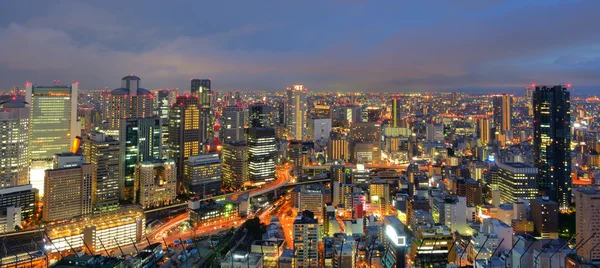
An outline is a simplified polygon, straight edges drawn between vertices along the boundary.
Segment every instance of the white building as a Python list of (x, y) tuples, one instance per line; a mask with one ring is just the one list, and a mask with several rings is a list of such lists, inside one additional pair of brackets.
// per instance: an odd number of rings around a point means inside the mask
[(12, 232), (15, 231), (15, 226), (21, 226), (22, 222), (21, 215), (21, 211), (20, 207), (14, 206), (7, 206), (9, 207), (0, 208), (0, 233)]
[(288, 139), (299, 140), (306, 140), (307, 116), (306, 112), (307, 110), (307, 89), (302, 85), (295, 85), (292, 87), (287, 89), (287, 101), (285, 107), (285, 118), (286, 126), (288, 133)]
[(29, 148), (30, 114), (30, 109), (28, 105), (22, 101), (14, 100), (0, 102), (0, 139), (2, 143), (2, 147), (0, 147), (0, 152), (2, 156), (0, 159), (0, 188), (28, 184), (29, 182), (29, 160), (30, 155)]
[(319, 144), (323, 144), (327, 142), (330, 134), (332, 130), (332, 119), (328, 118), (309, 118), (307, 124), (307, 134), (306, 140), (318, 142)]
[(467, 220), (467, 214), (466, 197), (457, 197), (457, 202), (451, 202), (445, 203), (445, 219), (444, 223), (454, 232), (457, 231), (462, 234), (466, 234), (468, 227), (466, 220)]
[(228, 106), (223, 109), (223, 113), (221, 117), (222, 122), (223, 136), (223, 142), (235, 142), (246, 141), (245, 127), (248, 122), (248, 113), (245, 108), (238, 106)]

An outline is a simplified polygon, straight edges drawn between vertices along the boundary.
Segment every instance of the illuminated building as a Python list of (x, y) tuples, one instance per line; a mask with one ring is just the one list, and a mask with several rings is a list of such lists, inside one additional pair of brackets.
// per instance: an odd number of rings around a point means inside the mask
[(0, 188), (15, 186), (20, 185), (24, 185), (29, 183), (29, 169), (30, 153), (29, 149), (30, 113), (30, 107), (22, 101), (16, 100), (0, 101), (0, 140), (2, 143), (2, 147), (0, 147), (0, 153), (2, 156), (0, 159)]
[(46, 232), (49, 238), (52, 242), (47, 245), (47, 251), (55, 253), (57, 248), (60, 251), (75, 249), (84, 249), (84, 242), (92, 251), (99, 252), (105, 249), (114, 249), (120, 246), (130, 245), (132, 241), (139, 242), (145, 234), (146, 227), (145, 220), (145, 216), (142, 210), (134, 206), (122, 208), (116, 211), (92, 215), (75, 219), (64, 223), (50, 225), (46, 226)]
[(359, 148), (371, 148), (371, 158), (373, 163), (379, 163), (381, 159), (381, 143), (382, 139), (381, 130), (381, 125), (376, 122), (355, 122), (351, 124), (350, 129), (349, 143), (350, 155), (354, 161), (357, 161), (356, 149), (355, 146), (359, 143), (363, 144), (362, 147), (359, 144)]
[(144, 208), (157, 207), (170, 204), (174, 202), (176, 198), (176, 168), (173, 160), (157, 160), (153, 161), (144, 161), (137, 165), (135, 170), (136, 190), (139, 190), (139, 204)]
[(205, 197), (208, 195), (212, 195), (212, 196), (220, 194), (221, 190), (222, 170), (221, 160), (218, 154), (200, 154), (202, 155), (190, 156), (185, 163), (184, 168), (183, 182), (184, 186), (188, 192)]
[(435, 222), (448, 226), (454, 232), (458, 232), (462, 234), (466, 233), (467, 228), (468, 228), (466, 220), (467, 220), (467, 211), (466, 198), (458, 196), (451, 195), (444, 198), (434, 197), (431, 212)]
[(378, 180), (370, 183), (369, 185), (370, 199), (370, 203), (379, 205), (379, 214), (385, 216), (389, 214), (389, 208), (391, 201), (389, 196), (390, 194), (389, 184), (386, 181)]
[(327, 149), (327, 156), (328, 160), (332, 161), (339, 160), (344, 160), (349, 159), (350, 155), (349, 154), (349, 143), (347, 138), (340, 133), (336, 132), (331, 132), (328, 142)]
[(76, 136), (80, 135), (80, 126), (77, 120), (77, 111), (78, 81), (70, 86), (63, 85), (41, 86), (33, 85), (27, 82), (26, 89), (26, 95), (25, 102), (30, 104), (31, 113), (29, 150), (31, 159), (30, 182), (34, 188), (38, 189), (40, 197), (44, 195), (44, 171), (52, 166), (51, 162), (54, 155), (60, 153), (69, 152), (72, 144)]
[(295, 261), (295, 268), (312, 267), (318, 267), (319, 260), (318, 247), (320, 228), (317, 219), (315, 219), (311, 212), (303, 211), (295, 220), (293, 224), (293, 237), (294, 245), (293, 245)]
[(273, 108), (263, 103), (256, 103), (249, 106), (248, 110), (249, 114), (249, 119), (250, 127), (270, 127), (274, 124), (274, 119), (272, 118)]
[(314, 214), (314, 218), (319, 221), (323, 221), (325, 204), (329, 201), (331, 195), (330, 190), (324, 189), (322, 185), (299, 185), (292, 191), (297, 193), (297, 205), (298, 211), (309, 211)]
[(224, 143), (222, 149), (222, 181), (224, 187), (230, 187), (236, 189), (241, 189), (248, 180), (248, 145), (244, 142), (240, 142), (238, 143)]
[(265, 267), (277, 267), (278, 261), (280, 256), (286, 248), (284, 239), (278, 239), (274, 238), (267, 240), (255, 240), (251, 245), (250, 253), (259, 254), (264, 254)]
[[(162, 133), (162, 142), (165, 144), (170, 144), (168, 139), (169, 131), (168, 131), (170, 119), (170, 108), (172, 104), (171, 99), (172, 92), (176, 92), (174, 90), (160, 89), (157, 94), (156, 103), (155, 105), (156, 109), (155, 115), (159, 117), (161, 121)], [(163, 146), (163, 150), (162, 154), (164, 158), (170, 155), (169, 150), (169, 146)]]
[(106, 130), (107, 134), (117, 136), (119, 130), (121, 129), (122, 119), (133, 118), (148, 118), (153, 116), (153, 111), (154, 97), (151, 92), (140, 87), (141, 79), (136, 76), (130, 75), (122, 78), (121, 83), (121, 87), (111, 91), (109, 98), (108, 112), (107, 119), (108, 125)]
[(489, 120), (487, 119), (479, 119), (477, 120), (478, 130), (477, 128), (479, 140), (481, 144), (487, 144), (491, 141), (492, 137), (492, 132)]
[(291, 140), (288, 144), (287, 153), (288, 161), (292, 166), (293, 171), (295, 176), (301, 175), (302, 171), (303, 162), (302, 159), (302, 142), (299, 140)]
[(22, 222), (21, 211), (20, 207), (16, 206), (10, 206), (6, 207), (0, 207), (0, 233), (4, 233), (11, 232), (15, 231), (15, 226), (21, 226)]
[(533, 93), (535, 85), (530, 86), (532, 87), (527, 86), (525, 90), (526, 92), (526, 100), (527, 104), (526, 105), (528, 109), (528, 116), (532, 116), (534, 115), (533, 111), (533, 107), (532, 103)]
[(444, 128), (443, 124), (427, 124), (426, 129), (427, 141), (432, 142), (438, 142), (443, 141), (444, 137)]
[(554, 239), (558, 238), (558, 233), (559, 229), (558, 222), (559, 208), (559, 204), (551, 200), (547, 197), (543, 197), (541, 198), (537, 198), (530, 201), (531, 213), (531, 217), (534, 224), (534, 231), (537, 236), (541, 236), (543, 238), (550, 238)]
[(135, 168), (138, 163), (145, 161), (149, 161), (161, 159), (162, 148), (160, 119), (156, 117), (154, 118), (140, 118), (122, 119), (123, 122), (120, 125), (121, 129), (119, 133), (120, 153), (120, 174), (121, 178), (119, 181), (120, 199), (127, 200), (133, 203), (136, 198), (134, 189), (135, 187)]
[(223, 124), (223, 142), (231, 142), (246, 141), (245, 127), (248, 121), (248, 114), (246, 110), (242, 107), (238, 106), (228, 106), (223, 109), (223, 113), (221, 117)]
[(224, 268), (260, 268), (267, 267), (264, 264), (264, 258), (262, 253), (248, 253), (244, 251), (240, 251), (236, 252), (230, 252), (220, 263), (219, 267)]
[(331, 267), (335, 268), (356, 267), (355, 256), (357, 253), (355, 249), (352, 244), (348, 243), (335, 243), (333, 247), (332, 258), (331, 256), (332, 265)]
[(56, 154), (53, 168), (45, 171), (44, 187), (47, 192), (43, 199), (43, 220), (47, 222), (66, 220), (84, 215), (91, 214), (93, 210), (92, 201), (93, 191), (95, 183), (92, 178), (93, 168), (91, 164), (86, 163), (82, 156), (70, 153)]
[(505, 93), (501, 95), (497, 95), (493, 97), (493, 117), (494, 127), (495, 131), (504, 134), (511, 129), (511, 109), (513, 101), (512, 96)]
[(22, 220), (29, 220), (34, 218), (36, 210), (37, 204), (37, 189), (32, 188), (31, 183), (26, 185), (16, 186), (12, 187), (0, 188), (0, 207), (8, 207), (10, 206), (19, 207), (21, 211), (21, 216)]
[(393, 216), (387, 216), (383, 218), (383, 225), (381, 228), (381, 234), (380, 238), (384, 245), (384, 254), (381, 260), (382, 267), (387, 268), (400, 267), (404, 267), (405, 261), (405, 256), (407, 253), (407, 237), (404, 231), (404, 226), (399, 219)]
[(198, 227), (203, 226), (207, 226), (216, 225), (223, 222), (234, 220), (238, 219), (238, 206), (233, 203), (217, 201), (217, 202), (211, 200), (205, 201), (192, 200), (188, 202), (189, 214), (190, 220), (194, 226)]
[(275, 167), (276, 145), (274, 129), (270, 128), (249, 128), (247, 133), (248, 137), (248, 165), (249, 179), (252, 184), (263, 184), (274, 179)]
[(314, 104), (314, 105), (310, 110), (310, 114), (312, 118), (327, 119), (332, 119), (332, 111), (331, 106), (322, 104)]
[(600, 261), (600, 248), (596, 247), (600, 242), (600, 238), (595, 235), (598, 231), (596, 226), (600, 220), (600, 191), (596, 188), (591, 189), (577, 189), (575, 192), (576, 216), (576, 227), (577, 241), (584, 241), (588, 239), (591, 240), (584, 244), (577, 250), (577, 255), (584, 258), (586, 260), (592, 262)]
[(353, 123), (357, 122), (361, 122), (361, 108), (358, 106), (341, 106), (339, 107), (334, 107), (333, 118), (332, 125), (338, 127), (349, 127)]
[(321, 141), (319, 142), (324, 143), (327, 141), (332, 130), (332, 120), (329, 118), (309, 118), (307, 122), (307, 129), (306, 133), (307, 137), (306, 136), (305, 140), (312, 141)]
[(199, 101), (200, 113), (200, 141), (204, 142), (211, 138), (213, 135), (214, 128), (213, 127), (214, 121), (212, 108), (212, 102), (211, 79), (191, 79), (191, 91), (192, 95), (197, 96)]
[(497, 163), (498, 169), (498, 188), (501, 194), (501, 199), (503, 203), (509, 203), (516, 202), (519, 198), (524, 199), (528, 199), (530, 200), (536, 198), (538, 192), (536, 179), (539, 170), (535, 167), (520, 163)]
[(306, 140), (307, 108), (307, 89), (302, 85), (293, 85), (293, 87), (287, 89), (287, 100), (285, 113), (285, 117), (286, 127), (288, 132), (287, 139), (302, 140)]
[(454, 251), (455, 249), (452, 245), (454, 242), (454, 238), (451, 229), (446, 226), (438, 224), (434, 225), (427, 224), (419, 226), (413, 231), (413, 234), (410, 251), (410, 257), (417, 267), (425, 263), (450, 263), (454, 262), (455, 255), (450, 250)]
[(536, 86), (533, 96), (534, 120), (533, 119), (534, 131), (533, 141), (534, 147), (535, 166), (538, 168), (538, 185), (539, 195), (547, 196), (553, 201), (558, 202), (561, 209), (567, 209), (571, 202), (571, 154), (570, 145), (571, 141), (570, 122), (570, 93), (565, 86), (560, 85), (556, 86)]
[[(179, 178), (183, 177), (184, 166), (189, 156), (200, 154), (203, 141), (201, 134), (200, 115), (201, 113), (198, 95), (187, 95), (185, 96), (178, 96), (170, 111), (169, 126), (169, 136), (170, 158), (175, 160), (177, 168), (177, 173)], [(182, 182), (178, 181), (179, 185)]]
[(94, 212), (105, 212), (115, 210), (119, 207), (119, 191), (120, 167), (119, 163), (120, 151), (120, 146), (119, 142), (111, 137), (106, 137), (103, 133), (93, 132), (89, 134), (84, 144), (84, 154), (87, 160), (92, 166), (92, 178), (95, 182), (95, 192), (93, 200)]

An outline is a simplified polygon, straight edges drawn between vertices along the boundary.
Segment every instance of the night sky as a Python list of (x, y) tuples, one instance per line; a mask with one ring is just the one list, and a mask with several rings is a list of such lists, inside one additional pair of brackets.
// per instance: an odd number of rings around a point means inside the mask
[(189, 89), (189, 78), (212, 78), (214, 88), (228, 90), (245, 89), (284, 90), (287, 85), (299, 82), (316, 91), (440, 91), (444, 90), (497, 91), (521, 91), (530, 83), (545, 84), (571, 83), (583, 92), (592, 92), (600, 83), (600, 0), (551, 0), (535, 1), (513, 0), (431, 0), (415, 1), (397, 0), (299, 1), (293, 0), (195, 1), (51, 1), (3, 0), (0, 6), (0, 88), (22, 85), (28, 80), (37, 84), (50, 84), (54, 78), (64, 81), (79, 80), (81, 88), (114, 88), (119, 86), (121, 77), (131, 73), (142, 77), (142, 86), (151, 89), (170, 87)]

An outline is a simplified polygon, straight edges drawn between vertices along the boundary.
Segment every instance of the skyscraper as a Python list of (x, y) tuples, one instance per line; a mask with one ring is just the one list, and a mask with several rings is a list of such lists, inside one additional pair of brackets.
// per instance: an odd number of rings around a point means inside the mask
[[(169, 131), (168, 133), (169, 121), (169, 114), (172, 102), (171, 101), (171, 92), (167, 89), (160, 89), (157, 94), (156, 103), (155, 107), (156, 107), (155, 115), (159, 117), (161, 121), (162, 131), (162, 142), (165, 144), (169, 144), (168, 137)], [(163, 146), (163, 154), (162, 152), (163, 157), (169, 157), (169, 146)]]
[(136, 183), (137, 183), (136, 190), (139, 190), (139, 194), (137, 202), (144, 208), (156, 207), (170, 204), (175, 201), (176, 195), (176, 169), (173, 160), (155, 160), (153, 161), (144, 161), (136, 165), (135, 171)]
[(259, 185), (269, 181), (274, 180), (276, 150), (275, 131), (271, 128), (249, 128), (247, 133), (248, 137), (248, 165), (249, 179), (252, 184)]
[(537, 184), (540, 195), (548, 196), (553, 201), (559, 203), (560, 208), (564, 209), (568, 208), (571, 201), (571, 169), (570, 144), (571, 140), (570, 125), (570, 93), (565, 86), (560, 85), (556, 86), (536, 86), (533, 96), (532, 103), (534, 110), (534, 138), (533, 136), (535, 164), (539, 171)]
[(107, 131), (108, 134), (116, 136), (120, 128), (121, 120), (129, 118), (144, 118), (153, 117), (153, 107), (154, 97), (151, 92), (140, 87), (141, 79), (136, 76), (130, 75), (122, 78), (121, 88), (118, 88), (111, 91), (109, 99), (107, 122), (108, 122)]
[(80, 135), (80, 126), (77, 120), (77, 111), (78, 81), (69, 86), (63, 85), (41, 86), (33, 85), (27, 82), (26, 89), (26, 103), (30, 104), (31, 117), (30, 124), (30, 146), (31, 166), (30, 181), (34, 188), (38, 188), (40, 197), (44, 195), (44, 170), (52, 168), (52, 158), (56, 154), (70, 151), (71, 145), (77, 136)]
[(250, 105), (248, 110), (249, 114), (250, 127), (271, 127), (271, 125), (274, 120), (271, 116), (273, 108), (263, 103), (256, 103), (251, 105)]
[(597, 231), (597, 225), (600, 220), (600, 192), (598, 188), (593, 188), (591, 189), (578, 189), (575, 191), (576, 217), (576, 227), (577, 241), (585, 241), (589, 239), (588, 243), (582, 244), (580, 248), (577, 251), (577, 255), (582, 257), (587, 261), (593, 262), (600, 261), (600, 248), (594, 245), (600, 244), (600, 237), (596, 235)]
[(293, 238), (294, 243), (295, 267), (318, 267), (318, 253), (319, 231), (319, 225), (317, 219), (314, 218), (314, 213), (307, 211), (303, 211), (302, 214), (297, 217), (293, 224), (294, 227)]
[(121, 179), (119, 180), (120, 198), (132, 202), (136, 199), (135, 184), (135, 168), (138, 163), (145, 161), (151, 161), (161, 159), (162, 148), (160, 119), (157, 117), (153, 118), (143, 118), (121, 119), (119, 135), (120, 153), (120, 173)]
[(512, 96), (505, 93), (501, 95), (497, 95), (493, 97), (493, 115), (494, 127), (496, 131), (503, 134), (507, 131), (511, 129), (511, 116)]
[(69, 153), (65, 153), (55, 155), (53, 169), (45, 170), (45, 179), (44, 181), (46, 193), (43, 200), (43, 221), (56, 221), (68, 219), (92, 213), (92, 204), (94, 183), (92, 179), (92, 165), (86, 163), (82, 156)]
[(86, 159), (92, 166), (92, 178), (95, 182), (96, 187), (94, 188), (93, 208), (95, 212), (105, 212), (117, 210), (119, 206), (119, 187), (120, 169), (119, 165), (120, 149), (119, 141), (98, 132), (92, 132), (84, 142), (84, 155)]
[(371, 148), (371, 161), (378, 164), (381, 159), (381, 142), (382, 138), (381, 131), (381, 125), (376, 122), (355, 122), (351, 124), (349, 140), (350, 158), (356, 161), (358, 160), (357, 149), (357, 145), (362, 148)]
[(191, 91), (192, 95), (198, 96), (199, 102), (199, 106), (201, 110), (200, 119), (200, 136), (202, 143), (213, 137), (213, 127), (214, 121), (212, 107), (212, 102), (211, 79), (192, 79), (191, 84)]
[(288, 133), (288, 139), (302, 140), (305, 139), (307, 119), (306, 110), (307, 112), (307, 104), (306, 100), (307, 94), (307, 89), (302, 85), (295, 85), (292, 87), (287, 89), (287, 99), (285, 117), (286, 126)]
[(222, 149), (222, 182), (224, 187), (236, 189), (241, 189), (248, 180), (248, 147), (246, 142), (239, 142), (235, 143), (224, 143)]
[(246, 139), (245, 127), (247, 123), (248, 119), (248, 114), (244, 108), (236, 105), (237, 106), (228, 106), (223, 109), (223, 113), (221, 117), (223, 124), (222, 126), (224, 135), (223, 136), (223, 142), (232, 142), (245, 141)]
[(490, 124), (490, 120), (486, 118), (480, 118), (482, 119), (477, 119), (477, 123), (478, 127), (477, 129), (478, 137), (480, 141), (480, 143), (484, 144), (488, 144), (490, 141), (492, 137), (491, 129)]
[(30, 115), (30, 108), (27, 104), (19, 100), (13, 99), (0, 102), (0, 134), (2, 146), (0, 149), (1, 158), (0, 159), (0, 188), (21, 185), (29, 184), (29, 166), (30, 156), (29, 147)]
[[(189, 156), (198, 155), (201, 151), (202, 144), (200, 118), (201, 111), (199, 105), (199, 98), (195, 95), (187, 95), (185, 96), (178, 96), (170, 110), (169, 129), (169, 135), (170, 159), (174, 160), (176, 164), (179, 179), (183, 178), (183, 169), (185, 162)], [(180, 188), (181, 180), (178, 180), (178, 191)]]

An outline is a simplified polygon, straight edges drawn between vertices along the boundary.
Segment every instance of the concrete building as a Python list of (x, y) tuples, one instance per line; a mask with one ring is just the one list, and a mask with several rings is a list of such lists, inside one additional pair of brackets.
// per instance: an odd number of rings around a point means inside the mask
[(246, 126), (248, 123), (248, 113), (243, 107), (239, 106), (228, 106), (223, 109), (223, 113), (221, 117), (222, 122), (223, 136), (223, 142), (237, 142), (246, 141), (247, 137), (245, 132)]
[(183, 184), (187, 191), (193, 194), (203, 197), (218, 195), (221, 191), (222, 173), (222, 164), (218, 154), (200, 154), (202, 155), (191, 156), (188, 158), (184, 166), (184, 173)]
[(275, 167), (276, 145), (274, 129), (270, 128), (248, 128), (248, 163), (249, 181), (254, 185), (261, 185), (273, 180), (274, 180)]
[(349, 151), (349, 142), (347, 138), (338, 132), (331, 132), (328, 140), (327, 147), (327, 158), (329, 161), (342, 160), (347, 160), (350, 158)]
[(120, 145), (118, 141), (99, 132), (91, 132), (84, 143), (84, 155), (86, 159), (92, 166), (92, 179), (95, 184), (95, 192), (93, 196), (93, 208), (95, 212), (104, 212), (116, 210), (119, 206), (119, 191), (120, 167), (119, 161), (120, 153)]
[(511, 124), (512, 112), (511, 114), (512, 102), (512, 95), (504, 93), (500, 95), (495, 95), (493, 98), (493, 111), (494, 127), (495, 131), (504, 134), (511, 129), (512, 125)]
[(116, 136), (121, 128), (122, 119), (133, 118), (144, 118), (153, 117), (153, 94), (149, 91), (141, 87), (141, 80), (138, 76), (130, 75), (122, 78), (121, 83), (121, 87), (116, 89), (112, 90), (109, 96), (109, 101), (107, 119), (108, 124), (107, 129), (107, 134)]
[(390, 193), (390, 184), (386, 181), (381, 180), (372, 181), (369, 185), (370, 201), (371, 204), (375, 204), (378, 206), (378, 210), (380, 215), (385, 216), (389, 215), (390, 211), (389, 210), (391, 204)]
[(286, 91), (287, 93), (287, 101), (285, 107), (285, 119), (287, 131), (288, 135), (287, 134), (288, 139), (302, 140), (306, 140), (307, 118), (307, 99), (306, 101), (307, 93), (307, 89), (302, 85), (293, 85), (293, 87), (288, 87)]
[(444, 128), (443, 124), (427, 124), (426, 128), (427, 140), (427, 141), (432, 142), (438, 142), (443, 141), (444, 137)]
[(10, 206), (6, 207), (0, 207), (0, 233), (13, 232), (17, 230), (15, 227), (18, 226), (20, 227), (22, 223), (21, 212), (20, 207), (16, 206)]
[(31, 108), (25, 102), (14, 99), (0, 102), (0, 140), (2, 144), (0, 151), (2, 158), (0, 158), (0, 188), (29, 184), (30, 144), (30, 116)]
[(191, 92), (193, 96), (197, 96), (199, 101), (200, 111), (200, 141), (205, 142), (213, 137), (214, 127), (214, 121), (213, 100), (213, 93), (211, 87), (212, 83), (211, 79), (191, 79)]
[(325, 144), (329, 137), (332, 130), (332, 118), (309, 118), (307, 125), (307, 135), (306, 140), (318, 142), (320, 144)]
[(45, 170), (44, 188), (47, 190), (43, 200), (43, 209), (42, 214), (43, 220), (49, 222), (67, 220), (84, 215), (91, 214), (93, 210), (93, 191), (95, 182), (93, 180), (93, 166), (85, 162), (84, 157), (70, 153), (56, 154), (53, 169)]
[(294, 246), (293, 244), (295, 263), (295, 268), (317, 267), (319, 262), (318, 252), (318, 248), (320, 228), (318, 222), (310, 212), (301, 212), (301, 215), (296, 218), (293, 224), (293, 236)]
[(381, 228), (381, 233), (380, 238), (384, 245), (384, 254), (381, 259), (382, 267), (386, 268), (401, 267), (405, 265), (405, 256), (408, 252), (408, 236), (404, 232), (404, 226), (396, 216), (386, 216), (383, 220), (383, 225)]
[(135, 167), (136, 189), (140, 191), (138, 203), (144, 208), (157, 207), (170, 204), (174, 202), (176, 198), (176, 170), (174, 160), (158, 160), (154, 161), (146, 161), (139, 164)]
[(559, 203), (552, 201), (547, 197), (542, 197), (531, 200), (531, 216), (533, 223), (534, 221), (535, 234), (543, 238), (550, 238), (554, 239), (558, 238), (558, 233), (559, 229), (558, 225)]
[(357, 148), (354, 148), (360, 143), (364, 145), (359, 145), (358, 151), (365, 152), (365, 147), (371, 148), (371, 159), (373, 163), (379, 163), (381, 160), (381, 143), (382, 139), (381, 130), (381, 125), (376, 122), (355, 122), (351, 124), (350, 129), (349, 141), (350, 155), (354, 161), (357, 161)]
[[(169, 124), (168, 129), (170, 158), (176, 162), (178, 178), (183, 178), (184, 166), (189, 156), (201, 154), (203, 141), (201, 138), (200, 113), (200, 106), (198, 96), (192, 95), (186, 95), (184, 96), (178, 96), (175, 103), (171, 106), (169, 114)], [(177, 182), (182, 184), (182, 180)]]
[(516, 202), (519, 198), (530, 200), (536, 198), (538, 193), (537, 182), (538, 168), (521, 163), (497, 163), (498, 168), (498, 188), (501, 194), (501, 202), (508, 203)]
[(247, 143), (243, 142), (237, 143), (224, 143), (222, 146), (222, 184), (224, 188), (242, 189), (248, 181), (248, 148)]
[(600, 231), (598, 225), (600, 222), (600, 191), (597, 187), (593, 189), (579, 189), (575, 191), (576, 217), (576, 225), (577, 241), (583, 241), (590, 240), (577, 249), (577, 255), (587, 261), (592, 262), (596, 262), (600, 261), (600, 248), (596, 247), (600, 242), (600, 236), (594, 235)]
[(8, 207), (10, 206), (19, 207), (21, 211), (21, 216), (22, 220), (29, 220), (34, 217), (37, 210), (37, 189), (33, 188), (31, 184), (25, 184), (27, 185), (16, 186), (12, 187), (0, 188), (0, 207)]

